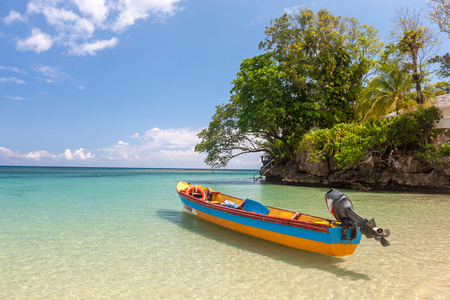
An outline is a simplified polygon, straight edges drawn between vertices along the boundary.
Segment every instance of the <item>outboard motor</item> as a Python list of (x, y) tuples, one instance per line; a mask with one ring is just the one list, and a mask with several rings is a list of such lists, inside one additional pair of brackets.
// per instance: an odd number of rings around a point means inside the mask
[[(368, 238), (373, 238), (378, 241), (384, 246), (389, 246), (390, 244), (386, 239), (390, 234), (389, 229), (383, 229), (377, 227), (374, 219), (369, 220), (361, 217), (354, 211), (352, 203), (348, 197), (335, 189), (331, 189), (326, 193), (325, 198), (327, 206), (331, 213), (338, 221), (342, 222), (342, 239), (350, 239), (350, 240), (356, 237), (356, 225), (360, 228), (361, 233), (365, 235)], [(351, 229), (351, 237), (348, 238), (348, 230)]]

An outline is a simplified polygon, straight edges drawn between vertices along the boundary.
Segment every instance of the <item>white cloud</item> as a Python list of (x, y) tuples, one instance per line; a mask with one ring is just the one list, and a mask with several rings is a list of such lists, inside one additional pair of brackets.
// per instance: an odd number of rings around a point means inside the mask
[(25, 39), (19, 40), (16, 45), (17, 49), (21, 51), (28, 51), (26, 50), (34, 51), (38, 53), (45, 51), (51, 48), (53, 44), (53, 41), (50, 35), (47, 34), (42, 32), (37, 28), (33, 28), (32, 31), (31, 36)]
[(72, 153), (71, 149), (66, 149), (64, 153), (59, 155), (51, 153), (45, 150), (33, 151), (25, 154), (18, 151), (14, 151), (4, 147), (0, 147), (0, 162), (9, 162), (8, 159), (14, 159), (14, 161), (18, 161), (24, 164), (30, 161), (40, 161), (45, 160), (49, 162), (57, 163), (63, 161), (83, 161), (94, 158), (96, 156), (90, 152), (86, 153), (83, 148), (76, 150)]
[(3, 96), (6, 98), (14, 100), (27, 100), (27, 98), (25, 98), (17, 96)]
[[(21, 153), (4, 147), (0, 147), (0, 164), (27, 165), (53, 165), (90, 166), (105, 167), (109, 166), (116, 167), (142, 167), (165, 168), (209, 168), (204, 162), (205, 155), (194, 151), (194, 147), (199, 141), (197, 135), (202, 129), (184, 128), (176, 128), (166, 129), (154, 128), (141, 135), (142, 139), (134, 139), (128, 143), (120, 139), (115, 145), (91, 151), (87, 151), (82, 148), (74, 151), (67, 149), (61, 154), (54, 154), (46, 150), (34, 151), (27, 153)], [(240, 156), (230, 162), (228, 168), (240, 168), (255, 169), (260, 167), (260, 159), (259, 154), (252, 154), (250, 155)], [(138, 132), (137, 134), (131, 136), (139, 136)]]
[(95, 31), (95, 25), (91, 22), (89, 20), (83, 19), (79, 19), (75, 22), (75, 26), (76, 27), (72, 28), (72, 39), (79, 37), (83, 38), (84, 37), (91, 37)]
[(81, 90), (85, 90), (85, 87), (79, 80), (75, 79), (69, 74), (62, 71), (57, 67), (48, 66), (42, 65), (34, 65), (33, 70), (39, 75), (36, 77), (40, 82), (44, 82), (50, 84), (59, 84), (69, 82), (77, 88)]
[(98, 149), (98, 151), (105, 152), (109, 160), (117, 162), (125, 161), (129, 164), (143, 165), (155, 167), (205, 167), (203, 162), (204, 156), (194, 151), (194, 147), (199, 141), (197, 135), (200, 129), (185, 128), (165, 129), (154, 128), (144, 133), (142, 137), (137, 133), (129, 137), (135, 138), (137, 144), (127, 143), (120, 141), (114, 146)]
[(11, 157), (15, 158), (16, 157), (20, 157), (20, 153), (15, 151), (13, 151), (9, 149), (4, 147), (0, 147), (0, 156), (3, 156), (11, 158)]
[[(21, 79), (14, 76), (0, 76), (0, 83), (4, 83), (9, 82), (20, 84), (26, 84), (28, 80), (30, 80), (35, 83), (37, 78), (39, 84), (43, 82), (47, 83), (62, 83), (69, 82), (77, 88), (81, 90), (85, 90), (85, 86), (79, 80), (72, 78), (72, 76), (62, 71), (57, 67), (48, 66), (42, 65), (37, 65), (33, 66), (33, 71), (39, 75), (28, 76), (27, 72), (18, 68), (9, 66), (0, 66), (0, 73), (3, 73), (3, 71), (7, 71), (16, 73), (21, 75), (25, 75), (27, 81)], [(12, 99), (14, 98), (8, 97)]]
[(20, 21), (36, 24), (40, 22), (32, 22), (42, 16), (50, 27), (45, 28), (48, 33), (43, 33), (40, 28), (34, 28), (29, 38), (20, 38), (16, 48), (22, 51), (34, 51), (39, 53), (48, 50), (55, 44), (64, 48), (68, 54), (77, 55), (94, 55), (100, 50), (116, 46), (119, 40), (115, 35), (126, 30), (138, 20), (151, 17), (160, 20), (173, 16), (178, 11), (182, 9), (177, 4), (182, 0), (69, 0), (65, 1), (59, 0), (29, 0), (26, 11), (24, 16), (13, 10), (3, 19), (5, 23), (10, 24)]
[(140, 19), (144, 19), (148, 18), (150, 14), (152, 14), (159, 18), (164, 18), (172, 16), (177, 12), (178, 8), (175, 4), (179, 2), (179, 0), (123, 0), (119, 2), (119, 16), (113, 28), (117, 31), (121, 31), (134, 24), (136, 20)]
[(64, 153), (61, 156), (65, 158), (67, 160), (72, 160), (74, 159), (72, 153), (70, 149), (66, 149)]
[(0, 82), (12, 82), (20, 84), (25, 84), (26, 82), (15, 77), (11, 77), (3, 78), (5, 77), (0, 77)]
[(27, 22), (28, 20), (26, 16), (23, 16), (19, 13), (13, 10), (11, 10), (8, 16), (7, 16), (2, 20), (8, 25), (9, 25), (17, 21), (18, 22)]
[(194, 145), (199, 142), (197, 135), (199, 131), (190, 128), (170, 129), (162, 130), (158, 128), (154, 128), (144, 133), (143, 139), (156, 147), (173, 148), (183, 148), (190, 147)]
[[(23, 84), (27, 83), (23, 80), (15, 77), (0, 77), (0, 83), (3, 82), (11, 82), (19, 84)], [(0, 64), (0, 70), (10, 71), (11, 72), (19, 74), (27, 75), (28, 74), (24, 71), (15, 67), (9, 67), (1, 66)]]
[(74, 2), (78, 7), (78, 8), (82, 14), (92, 19), (95, 23), (99, 23), (103, 22), (107, 18), (109, 11), (109, 9), (105, 2), (105, 0), (74, 0)]
[(80, 17), (74, 12), (63, 7), (57, 7), (62, 1), (42, 0), (33, 0), (28, 3), (27, 8), (27, 15), (39, 14), (43, 14), (45, 16), (48, 23), (56, 27), (57, 29), (62, 30), (67, 26), (73, 25)]
[(80, 45), (76, 45), (68, 52), (71, 54), (75, 54), (81, 56), (88, 54), (93, 55), (95, 55), (97, 51), (102, 50), (108, 48), (112, 48), (116, 46), (118, 42), (117, 38), (114, 37), (109, 40), (96, 41), (91, 43), (87, 43)]
[(12, 72), (26, 75), (27, 73), (26, 71), (19, 69), (15, 67), (9, 67), (1, 66), (0, 64), (0, 70), (5, 70), (10, 71)]
[(288, 8), (285, 8), (284, 11), (286, 13), (293, 16), (294, 15), (298, 13), (300, 9), (302, 9), (306, 6), (302, 5), (299, 5), (301, 6), (296, 6)]
[(85, 160), (96, 157), (92, 154), (90, 152), (86, 153), (85, 153), (83, 148), (80, 148), (72, 153), (70, 149), (66, 149), (64, 153), (61, 155), (59, 156), (64, 158), (67, 160), (71, 160), (69, 161), (76, 160)]
[(24, 156), (26, 157), (24, 158), (31, 159), (50, 158), (54, 158), (57, 156), (52, 154), (47, 151), (43, 150), (39, 151), (30, 152)]
[(44, 66), (40, 65), (35, 67), (34, 70), (40, 74), (45, 77), (45, 82), (48, 83), (60, 83), (65, 82), (69, 80), (72, 80), (72, 77), (70, 75), (59, 70), (59, 68), (57, 67)]
[(12, 163), (24, 165), (32, 163), (40, 164), (55, 165), (61, 164), (66, 165), (68, 163), (73, 165), (90, 163), (95, 157), (95, 162), (100, 164), (118, 166), (122, 165), (140, 167), (144, 166), (153, 167), (186, 167), (203, 168), (207, 166), (203, 163), (204, 155), (194, 151), (194, 146), (198, 141), (197, 134), (201, 129), (184, 128), (174, 129), (165, 129), (153, 128), (143, 134), (143, 139), (135, 140), (135, 144), (119, 140), (115, 145), (97, 150), (93, 154), (93, 151), (85, 151), (82, 147), (74, 151), (67, 149), (61, 154), (55, 154), (45, 150), (33, 151), (26, 153), (22, 153), (8, 149), (4, 147), (0, 147), (0, 163), (7, 164)]
[(180, 162), (182, 162), (185, 164), (189, 163), (192, 167), (202, 167), (203, 165), (203, 156), (196, 152), (192, 149), (187, 150), (183, 151), (179, 150), (172, 151), (166, 150), (160, 150), (158, 153), (158, 158), (164, 161), (168, 162), (168, 164), (175, 165)]
[(133, 135), (129, 136), (129, 138), (138, 139), (140, 139), (141, 138), (139, 134), (140, 133), (136, 133)]

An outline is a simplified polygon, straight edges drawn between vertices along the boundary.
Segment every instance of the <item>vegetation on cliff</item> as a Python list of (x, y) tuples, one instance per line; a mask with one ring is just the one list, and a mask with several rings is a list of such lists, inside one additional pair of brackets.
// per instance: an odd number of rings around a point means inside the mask
[(368, 121), (345, 124), (339, 124), (329, 129), (322, 129), (310, 132), (303, 137), (299, 147), (299, 152), (308, 152), (310, 161), (334, 158), (339, 168), (349, 168), (363, 161), (371, 160), (372, 165), (379, 169), (391, 168), (395, 161), (394, 157), (402, 153), (413, 153), (418, 156), (425, 157), (430, 160), (435, 159), (440, 159), (442, 155), (448, 155), (448, 145), (437, 148), (433, 146), (432, 141), (440, 131), (434, 128), (434, 123), (441, 118), (440, 112), (435, 106), (427, 109), (421, 108), (415, 111), (403, 114), (395, 117), (376, 120), (372, 118)]

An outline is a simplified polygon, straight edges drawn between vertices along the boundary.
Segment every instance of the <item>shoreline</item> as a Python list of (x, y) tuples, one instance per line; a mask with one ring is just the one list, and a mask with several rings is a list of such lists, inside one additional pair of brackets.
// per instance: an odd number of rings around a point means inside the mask
[(405, 192), (431, 194), (439, 194), (446, 195), (450, 194), (450, 176), (441, 174), (436, 174), (438, 172), (409, 174), (394, 172), (381, 172), (353, 171), (332, 173), (327, 176), (319, 176), (302, 172), (288, 172), (284, 168), (282, 173), (269, 171), (266, 176), (265, 184), (272, 184), (311, 187), (347, 189), (362, 191), (368, 191)]
[[(359, 162), (351, 168), (343, 169), (338, 166), (334, 158), (324, 159), (317, 161), (310, 161), (308, 153), (302, 152), (293, 160), (284, 165), (274, 165), (269, 169), (259, 170), (265, 172), (267, 183), (273, 183), (315, 187), (332, 187), (366, 191), (368, 190), (385, 191), (414, 192), (432, 194), (450, 194), (450, 156), (445, 156), (440, 160), (427, 161), (417, 157), (412, 153), (399, 153), (389, 166), (380, 165), (369, 159)], [(450, 143), (450, 129), (446, 129), (433, 141), (436, 146)]]
[(293, 186), (307, 187), (318, 188), (331, 188), (352, 190), (356, 191), (379, 192), (399, 192), (397, 193), (407, 192), (413, 194), (419, 194), (442, 195), (450, 195), (450, 188), (440, 188), (426, 187), (398, 186), (394, 187), (364, 186), (354, 186), (347, 184), (326, 184), (312, 183), (292, 181), (280, 180), (282, 179), (275, 180), (272, 178), (268, 181), (266, 177), (266, 180), (261, 183), (266, 184)]

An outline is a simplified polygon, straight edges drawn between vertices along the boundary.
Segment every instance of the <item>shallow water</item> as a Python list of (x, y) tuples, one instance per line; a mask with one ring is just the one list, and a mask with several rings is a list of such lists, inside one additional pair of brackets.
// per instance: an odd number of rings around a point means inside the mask
[(450, 210), (450, 195), (429, 195), (421, 194), (342, 191), (350, 197), (357, 212), (367, 218), (375, 217), (378, 226), (391, 229), (390, 247), (385, 248), (375, 241), (364, 238), (353, 256), (336, 258), (289, 248), (231, 231), (199, 219), (183, 210), (175, 188), (178, 181), (183, 180), (243, 198), (251, 198), (268, 205), (330, 218), (324, 199), (325, 188), (307, 188), (256, 183), (251, 179), (254, 172), (234, 171), (199, 171), (106, 169), (16, 168), (0, 167), (0, 299), (65, 299), (69, 298), (98, 299), (362, 299), (450, 299), (450, 232), (447, 215)]

